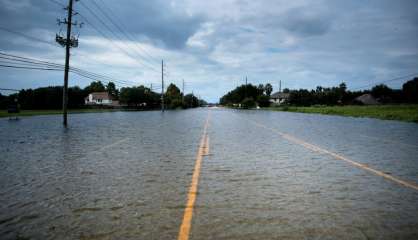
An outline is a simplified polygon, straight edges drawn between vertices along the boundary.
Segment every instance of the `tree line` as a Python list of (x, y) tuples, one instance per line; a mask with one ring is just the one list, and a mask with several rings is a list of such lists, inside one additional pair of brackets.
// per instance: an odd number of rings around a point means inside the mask
[[(323, 87), (319, 86), (315, 89), (310, 90), (304, 89), (292, 90), (284, 88), (283, 93), (289, 93), (286, 104), (298, 106), (325, 105), (338, 105), (361, 104), (360, 102), (356, 101), (356, 98), (364, 94), (370, 94), (381, 103), (386, 104), (395, 103), (393, 104), (406, 103), (418, 103), (418, 78), (415, 78), (403, 84), (402, 89), (393, 89), (383, 84), (379, 84), (368, 90), (351, 91), (347, 90), (347, 86), (344, 82), (335, 87)], [(265, 107), (270, 105), (270, 94), (272, 91), (272, 87), (270, 90), (270, 84), (256, 86), (250, 84), (239, 86), (226, 94), (220, 99), (220, 104), (228, 106), (240, 106), (244, 108), (253, 107), (257, 105), (261, 107)], [(268, 85), (268, 91), (266, 88)]]
[[(157, 93), (142, 85), (141, 86), (125, 87), (118, 89), (114, 83), (110, 81), (106, 86), (100, 81), (93, 81), (88, 86), (83, 89), (77, 86), (68, 88), (68, 107), (71, 109), (85, 108), (85, 99), (91, 92), (108, 92), (113, 99), (119, 101), (122, 107), (137, 109), (156, 109), (161, 107), (161, 93)], [(62, 100), (63, 86), (51, 86), (33, 89), (23, 89), (16, 93), (7, 96), (0, 94), (0, 109), (6, 109), (17, 100), (21, 108), (31, 110), (62, 109)], [(206, 104), (203, 100), (200, 100), (192, 94), (183, 95), (176, 85), (170, 83), (164, 95), (166, 109), (189, 108), (194, 108)]]
[(270, 104), (270, 96), (273, 90), (272, 84), (268, 83), (265, 85), (261, 84), (257, 86), (250, 84), (238, 86), (238, 87), (224, 95), (224, 96), (220, 98), (220, 104), (223, 105), (234, 106), (238, 105), (244, 108), (251, 108), (257, 105), (261, 107), (268, 107)]

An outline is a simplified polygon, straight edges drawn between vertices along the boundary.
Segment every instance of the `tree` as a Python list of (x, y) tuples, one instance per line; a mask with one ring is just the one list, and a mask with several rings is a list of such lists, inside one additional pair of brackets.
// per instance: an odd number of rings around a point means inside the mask
[(141, 85), (142, 86), (136, 87), (126, 87), (121, 89), (120, 93), (120, 97), (119, 97), (121, 102), (133, 107), (140, 108), (155, 108), (159, 106), (159, 103), (160, 95), (156, 93), (151, 91), (152, 90), (148, 88)]
[(84, 89), (87, 93), (88, 94), (94, 92), (104, 92), (106, 90), (105, 87), (101, 81), (95, 81), (91, 82), (89, 86), (88, 86)]
[(198, 106), (203, 106), (208, 105), (208, 101), (207, 103), (206, 101), (202, 99), (198, 99), (198, 104), (199, 102)]
[(178, 108), (182, 106), (182, 97), (180, 89), (174, 84), (171, 83), (167, 88), (165, 95), (165, 100), (168, 107), (172, 109)]
[(256, 105), (256, 103), (252, 97), (248, 97), (250, 98), (245, 98), (241, 103), (242, 108), (247, 109), (254, 108)]
[(413, 103), (418, 103), (418, 78), (414, 78), (414, 79), (407, 82), (402, 86), (402, 93), (406, 102)]
[(342, 82), (339, 86), (337, 90), (336, 88), (338, 95), (338, 103), (341, 104), (346, 94), (346, 92), (347, 86), (345, 82)]
[(342, 82), (339, 86), (341, 92), (345, 93), (347, 88), (347, 86), (345, 82)]
[(259, 84), (257, 88), (258, 88), (259, 94), (260, 95), (264, 94), (265, 90), (265, 86), (263, 84)]
[(392, 89), (388, 87), (384, 84), (374, 86), (371, 90), (371, 94), (375, 97), (378, 98), (388, 96), (391, 94), (392, 90)]
[(265, 95), (260, 95), (257, 100), (258, 105), (261, 107), (269, 107), (270, 105), (270, 97)]
[(371, 90), (371, 94), (376, 98), (379, 98), (379, 101), (385, 103), (391, 101), (391, 96), (393, 92), (393, 90), (387, 86), (383, 84), (382, 84), (374, 86)]
[(171, 83), (167, 88), (166, 92), (166, 96), (168, 97), (175, 98), (181, 97), (181, 92), (179, 88), (174, 84)]
[(199, 106), (199, 101), (197, 97), (192, 94), (188, 94), (184, 96), (184, 103), (183, 108), (194, 108)]
[[(13, 99), (17, 98), (22, 109), (62, 109), (62, 86), (52, 86), (50, 87), (45, 87), (34, 89), (24, 89), (13, 95)], [(68, 93), (69, 96), (68, 101), (68, 108), (80, 108), (84, 107), (85, 92), (77, 86), (68, 88)], [(10, 102), (12, 96), (9, 96), (8, 102)]]
[(106, 90), (110, 95), (116, 99), (118, 99), (119, 92), (117, 88), (116, 89), (116, 85), (112, 82), (109, 82), (106, 86)]
[(270, 95), (273, 90), (271, 84), (267, 84), (263, 86), (262, 84), (255, 86), (251, 84), (243, 85), (239, 86), (233, 90), (224, 95), (220, 100), (220, 104), (225, 105), (230, 105), (243, 104), (245, 99), (245, 103), (244, 105), (249, 107), (249, 108), (253, 107), (253, 102), (255, 106), (258, 102), (258, 105), (262, 107), (266, 107), (270, 105), (270, 97), (265, 94), (270, 93)]
[(269, 83), (267, 83), (264, 88), (265, 88), (266, 95), (269, 96), (270, 96), (273, 90), (273, 88), (271, 84)]
[(253, 100), (258, 98), (258, 96), (262, 95), (257, 87), (251, 84), (247, 84), (249, 85), (243, 85), (239, 86), (233, 90), (224, 95), (220, 100), (220, 103), (224, 105), (241, 103), (246, 97), (251, 97)]
[(0, 93), (0, 109), (6, 109), (8, 104), (7, 103), (7, 98), (8, 100), (7, 96), (5, 96)]

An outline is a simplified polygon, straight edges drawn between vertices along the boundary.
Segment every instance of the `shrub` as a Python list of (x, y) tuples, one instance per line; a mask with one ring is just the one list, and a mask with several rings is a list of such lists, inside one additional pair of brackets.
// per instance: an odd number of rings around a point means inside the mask
[(256, 103), (253, 98), (249, 97), (251, 98), (246, 98), (241, 102), (242, 106), (242, 108), (246, 109), (253, 108), (256, 106)]
[(270, 97), (269, 97), (265, 95), (259, 95), (257, 101), (259, 106), (262, 107), (269, 107), (270, 105)]

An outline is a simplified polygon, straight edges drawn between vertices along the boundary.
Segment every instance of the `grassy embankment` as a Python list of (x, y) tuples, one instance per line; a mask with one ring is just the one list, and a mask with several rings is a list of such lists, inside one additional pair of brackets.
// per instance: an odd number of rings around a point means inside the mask
[(382, 119), (389, 120), (397, 120), (402, 121), (413, 122), (418, 123), (418, 104), (412, 104), (408, 105), (387, 105), (365, 106), (317, 106), (305, 107), (285, 106), (273, 107), (265, 108), (269, 110), (280, 111), (298, 112), (305, 113), (312, 113), (334, 115), (350, 116), (355, 117), (366, 117)]
[[(47, 115), (62, 114), (62, 110), (22, 110), (17, 116), (28, 116), (43, 115)], [(90, 113), (105, 112), (120, 111), (122, 110), (112, 109), (71, 109), (70, 111), (69, 109), (69, 114), (76, 113)], [(15, 116), (17, 115), (15, 114), (11, 114), (13, 115), (7, 113), (7, 110), (0, 110), (0, 118), (3, 117)]]

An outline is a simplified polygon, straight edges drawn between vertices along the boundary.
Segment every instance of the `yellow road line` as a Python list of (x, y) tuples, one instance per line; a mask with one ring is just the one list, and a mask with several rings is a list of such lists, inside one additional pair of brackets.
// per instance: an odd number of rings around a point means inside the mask
[(374, 169), (370, 167), (365, 164), (359, 163), (348, 158), (338, 154), (319, 147), (315, 145), (309, 143), (290, 135), (282, 132), (276, 129), (268, 127), (255, 121), (249, 120), (253, 123), (258, 126), (277, 133), (282, 137), (287, 140), (300, 145), (315, 152), (324, 153), (322, 154), (327, 154), (339, 160), (345, 161), (345, 162), (349, 163), (354, 166), (372, 173), (399, 184), (413, 189), (418, 190), (418, 184), (412, 182), (408, 182), (395, 177), (378, 170)]
[(210, 115), (208, 115), (204, 128), (203, 134), (201, 139), (200, 144), (197, 155), (191, 184), (189, 190), (187, 203), (185, 207), (184, 214), (182, 222), (178, 236), (178, 240), (188, 240), (189, 238), (193, 213), (194, 205), (195, 204), (198, 187), (198, 183), (203, 156), (208, 155), (209, 151), (209, 139), (207, 131), (209, 124), (209, 119)]

